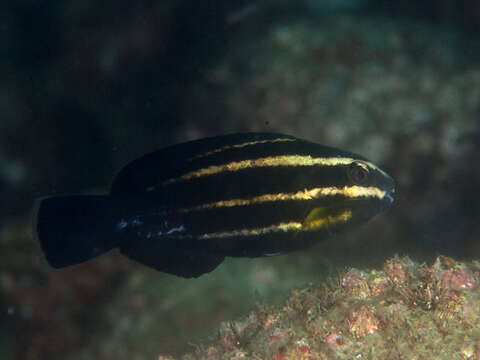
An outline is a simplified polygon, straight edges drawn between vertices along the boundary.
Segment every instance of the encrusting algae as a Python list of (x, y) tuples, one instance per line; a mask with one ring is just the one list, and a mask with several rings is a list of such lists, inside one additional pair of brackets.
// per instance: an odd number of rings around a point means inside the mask
[[(216, 342), (211, 345), (199, 345), (195, 352), (184, 356), (183, 360), (200, 359), (417, 359), (480, 359), (480, 262), (462, 263), (440, 255), (431, 266), (416, 263), (407, 257), (395, 257), (387, 261), (381, 270), (346, 269), (337, 279), (332, 279), (325, 284), (315, 285), (293, 291), (281, 307), (260, 307), (243, 320), (221, 323)], [(159, 359), (174, 359), (159, 355)]]

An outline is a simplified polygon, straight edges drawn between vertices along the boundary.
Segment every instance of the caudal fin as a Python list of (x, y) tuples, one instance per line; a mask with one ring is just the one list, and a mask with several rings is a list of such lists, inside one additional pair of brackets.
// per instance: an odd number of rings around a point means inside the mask
[(34, 207), (34, 232), (50, 265), (56, 268), (60, 268), (79, 263), (100, 255), (115, 247), (115, 236), (116, 210), (110, 197), (106, 196), (72, 195), (74, 196), (57, 196), (38, 199)]

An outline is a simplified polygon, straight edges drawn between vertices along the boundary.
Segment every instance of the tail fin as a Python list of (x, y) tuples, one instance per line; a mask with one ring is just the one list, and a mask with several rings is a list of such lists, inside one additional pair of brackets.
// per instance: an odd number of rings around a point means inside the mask
[(79, 263), (105, 253), (115, 247), (114, 233), (117, 211), (109, 196), (72, 195), (74, 196), (57, 196), (38, 199), (34, 207), (34, 231), (49, 264), (56, 268), (60, 268)]

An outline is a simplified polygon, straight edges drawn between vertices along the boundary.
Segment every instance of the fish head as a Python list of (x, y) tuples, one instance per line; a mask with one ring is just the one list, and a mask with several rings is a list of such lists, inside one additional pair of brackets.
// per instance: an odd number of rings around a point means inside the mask
[(368, 222), (378, 214), (389, 209), (394, 202), (395, 182), (390, 175), (369, 161), (352, 159), (350, 163), (337, 167), (337, 179), (341, 179), (342, 186), (334, 186), (320, 189), (315, 195), (318, 201), (305, 217), (303, 225), (305, 229), (310, 230), (328, 229), (329, 233), (354, 227), (360, 224)]

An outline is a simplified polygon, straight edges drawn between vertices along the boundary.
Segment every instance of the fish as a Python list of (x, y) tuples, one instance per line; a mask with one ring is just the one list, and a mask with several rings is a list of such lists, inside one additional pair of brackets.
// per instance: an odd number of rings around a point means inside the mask
[(271, 256), (305, 249), (338, 233), (356, 228), (392, 206), (394, 202), (395, 182), (391, 176), (367, 159), (354, 153), (300, 139), (290, 135), (271, 133), (237, 133), (196, 140), (170, 146), (147, 154), (129, 163), (114, 177), (108, 195), (57, 195), (40, 198), (34, 204), (34, 234), (50, 266), (58, 269), (84, 262), (114, 249), (133, 260), (165, 273), (187, 278), (198, 277), (215, 269), (227, 257), (254, 257)]

